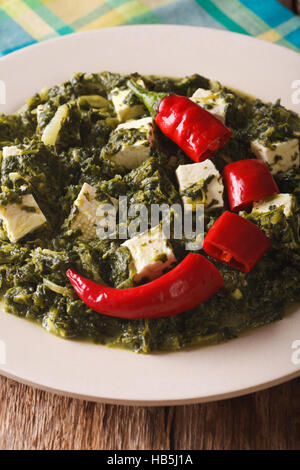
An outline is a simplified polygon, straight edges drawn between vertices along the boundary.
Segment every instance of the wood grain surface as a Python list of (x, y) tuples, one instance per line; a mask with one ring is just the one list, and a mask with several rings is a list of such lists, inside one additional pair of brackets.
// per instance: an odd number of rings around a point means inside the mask
[(10, 449), (89, 450), (152, 450), (253, 449), (294, 449), (300, 450), (300, 378), (265, 391), (238, 398), (207, 404), (171, 407), (136, 407), (96, 404), (57, 396), (25, 386), (0, 377), (0, 450)]
[[(34, 449), (65, 450), (69, 449), (130, 450), (150, 450), (253, 449), (300, 449), (300, 378), (265, 391), (238, 398), (207, 404), (171, 407), (132, 407), (97, 404), (61, 397), (34, 389), (0, 377), (0, 450), (15, 449)], [(280, 0), (284, 4), (300, 14), (300, 0)]]

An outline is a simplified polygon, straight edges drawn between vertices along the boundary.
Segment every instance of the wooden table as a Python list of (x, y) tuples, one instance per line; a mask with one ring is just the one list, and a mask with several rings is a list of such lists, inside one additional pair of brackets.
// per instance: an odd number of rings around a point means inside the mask
[[(300, 378), (265, 391), (229, 400), (207, 404), (172, 407), (131, 407), (96, 404), (57, 396), (28, 387), (0, 377), (0, 449), (88, 449), (121, 450), (143, 449), (152, 450), (235, 449), (300, 449)], [(280, 0), (288, 7), (300, 10), (300, 0)]]
[(149, 450), (256, 449), (300, 449), (300, 378), (265, 391), (238, 398), (207, 404), (171, 407), (133, 407), (96, 404), (57, 396), (28, 387), (1, 377), (0, 382), (0, 449), (57, 449)]

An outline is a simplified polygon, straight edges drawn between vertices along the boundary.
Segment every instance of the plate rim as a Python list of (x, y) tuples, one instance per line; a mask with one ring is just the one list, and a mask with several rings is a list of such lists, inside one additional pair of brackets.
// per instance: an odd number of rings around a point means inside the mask
[(31, 387), (38, 391), (49, 393), (63, 397), (67, 397), (79, 400), (86, 400), (95, 403), (114, 405), (131, 406), (157, 407), (164, 406), (177, 406), (210, 403), (227, 400), (266, 390), (296, 379), (300, 377), (300, 372), (299, 370), (274, 380), (269, 381), (258, 385), (249, 387), (236, 391), (202, 397), (195, 397), (179, 399), (144, 400), (111, 398), (89, 395), (85, 396), (79, 393), (73, 392), (66, 390), (58, 389), (27, 380), (0, 370), (0, 376), (16, 382), (26, 386)]
[(0, 62), (17, 55), (22, 54), (26, 51), (41, 47), (46, 44), (69, 40), (75, 36), (87, 36), (95, 34), (96, 35), (105, 31), (114, 31), (126, 28), (131, 29), (173, 29), (177, 28), (182, 30), (183, 29), (203, 30), (212, 32), (215, 34), (223, 34), (235, 36), (245, 40), (249, 40), (268, 46), (266, 47), (279, 48), (288, 53), (294, 54), (296, 56), (300, 54), (299, 52), (283, 45), (257, 38), (257, 37), (224, 29), (220, 29), (209, 27), (193, 25), (165, 24), (139, 24), (131, 25), (126, 24), (110, 27), (105, 27), (97, 29), (93, 29), (82, 31), (76, 31), (60, 36), (56, 36), (27, 46), (23, 46), (11, 52), (0, 57)]

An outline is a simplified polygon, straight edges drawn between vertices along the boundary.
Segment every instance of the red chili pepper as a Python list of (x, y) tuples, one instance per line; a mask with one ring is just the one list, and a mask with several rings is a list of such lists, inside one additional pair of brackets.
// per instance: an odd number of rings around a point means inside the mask
[(262, 231), (253, 223), (237, 214), (226, 211), (221, 215), (209, 230), (203, 242), (203, 248), (206, 253), (218, 260), (228, 264), (233, 267), (247, 274), (270, 247), (270, 241)]
[(228, 197), (231, 210), (235, 211), (251, 209), (253, 202), (260, 200), (279, 192), (278, 187), (266, 164), (259, 160), (255, 159), (247, 159), (228, 164), (224, 169), (223, 174), (225, 185), (227, 189)]
[(71, 269), (67, 270), (67, 275), (76, 292), (86, 305), (97, 312), (111, 316), (130, 319), (156, 318), (178, 314), (195, 307), (209, 298), (223, 286), (223, 280), (217, 268), (203, 256), (198, 254), (189, 254), (181, 263), (172, 270), (161, 277), (147, 284), (132, 288), (120, 289), (107, 287), (87, 279), (83, 277)]
[(232, 131), (225, 126), (222, 122), (210, 113), (186, 97), (172, 94), (150, 92), (146, 90), (133, 81), (129, 81), (128, 85), (135, 95), (141, 99), (154, 119), (156, 123), (163, 133), (173, 141), (195, 162), (199, 162), (204, 160), (214, 152), (225, 145), (228, 141), (231, 135)]

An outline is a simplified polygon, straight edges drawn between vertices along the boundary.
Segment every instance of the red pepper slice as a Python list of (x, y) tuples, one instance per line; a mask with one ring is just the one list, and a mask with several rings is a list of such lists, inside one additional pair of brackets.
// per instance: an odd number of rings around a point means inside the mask
[(263, 199), (279, 192), (279, 189), (275, 181), (266, 164), (259, 160), (255, 159), (247, 159), (228, 164), (224, 169), (223, 174), (225, 185), (227, 190), (230, 207), (232, 211), (246, 210), (250, 210), (253, 202)]
[(231, 130), (226, 127), (223, 123), (210, 113), (186, 97), (172, 94), (161, 101), (158, 112), (155, 117), (155, 121), (163, 133), (177, 144), (190, 158), (196, 162), (202, 161), (206, 159), (208, 153), (213, 153), (227, 143), (231, 135)]
[(210, 156), (217, 150), (225, 145), (233, 132), (222, 123), (222, 122), (206, 110), (186, 97), (172, 94), (150, 92), (146, 90), (133, 81), (129, 81), (128, 85), (135, 95), (141, 99), (145, 105), (158, 126), (164, 134), (178, 145), (190, 158), (196, 162), (201, 162)]
[(181, 263), (172, 270), (161, 277), (147, 284), (132, 288), (124, 289), (119, 289), (107, 287), (87, 279), (70, 269), (67, 271), (67, 275), (75, 290), (79, 296), (87, 306), (99, 313), (105, 314), (110, 316), (131, 319), (156, 318), (175, 315), (195, 307), (209, 298), (223, 286), (223, 279), (217, 268), (202, 255), (192, 253), (187, 255)]
[(270, 241), (262, 231), (253, 223), (237, 214), (226, 211), (221, 215), (209, 230), (203, 242), (203, 250), (212, 257), (227, 264), (240, 271), (248, 273), (270, 247)]

